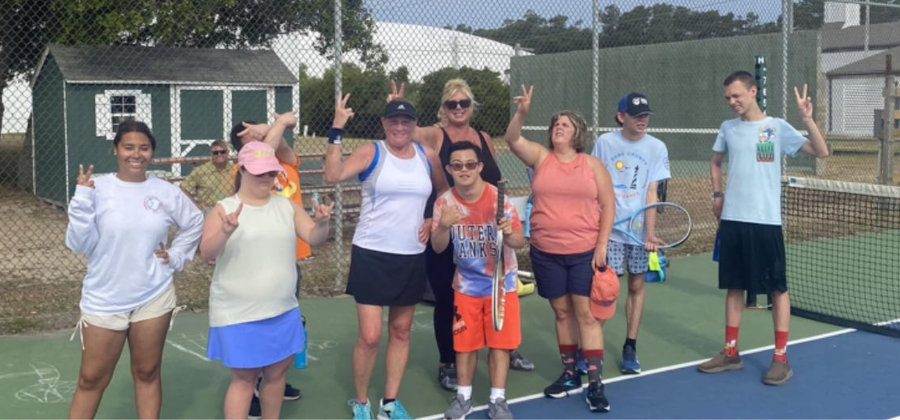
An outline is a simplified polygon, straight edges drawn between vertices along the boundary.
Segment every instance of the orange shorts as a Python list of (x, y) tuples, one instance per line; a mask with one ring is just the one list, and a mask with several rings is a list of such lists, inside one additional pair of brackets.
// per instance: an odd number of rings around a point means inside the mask
[(491, 297), (472, 297), (454, 290), (454, 306), (453, 330), (454, 348), (456, 352), (464, 353), (476, 351), (486, 346), (494, 349), (515, 350), (521, 342), (519, 297), (517, 291), (506, 293), (504, 322), (501, 331), (494, 331), (492, 318)]

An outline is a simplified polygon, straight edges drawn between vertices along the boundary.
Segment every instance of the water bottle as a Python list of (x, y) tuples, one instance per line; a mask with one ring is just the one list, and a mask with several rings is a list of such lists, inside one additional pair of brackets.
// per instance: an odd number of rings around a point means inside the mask
[(530, 216), (532, 211), (533, 203), (533, 196), (530, 196), (526, 204), (525, 210), (524, 227), (524, 238), (530, 238)]
[(305, 369), (307, 366), (307, 359), (308, 337), (308, 331), (306, 327), (306, 323), (305, 316), (302, 316), (302, 324), (304, 328), (304, 345), (302, 349), (295, 355), (294, 366), (297, 369)]

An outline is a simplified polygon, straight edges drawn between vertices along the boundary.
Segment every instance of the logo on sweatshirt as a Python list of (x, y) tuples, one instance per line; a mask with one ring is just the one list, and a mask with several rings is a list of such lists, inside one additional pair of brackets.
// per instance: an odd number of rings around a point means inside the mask
[(144, 208), (154, 213), (159, 213), (162, 208), (162, 203), (160, 199), (155, 196), (147, 196), (144, 201)]

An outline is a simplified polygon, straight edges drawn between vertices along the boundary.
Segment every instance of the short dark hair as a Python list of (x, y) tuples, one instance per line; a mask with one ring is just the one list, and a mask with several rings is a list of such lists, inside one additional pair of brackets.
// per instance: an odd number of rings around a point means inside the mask
[(235, 151), (239, 153), (243, 146), (243, 143), (241, 139), (238, 135), (241, 132), (245, 130), (244, 123), (252, 125), (258, 123), (254, 121), (242, 121), (234, 125), (230, 131), (229, 135), (232, 146)]
[(138, 132), (147, 136), (150, 141), (152, 150), (155, 151), (156, 145), (156, 140), (147, 124), (141, 121), (127, 120), (120, 123), (118, 127), (117, 132), (113, 140), (114, 147), (117, 147), (120, 142), (123, 135), (133, 132)]
[(755, 78), (752, 74), (746, 71), (740, 70), (734, 72), (727, 77), (724, 81), (723, 86), (728, 86), (732, 84), (736, 81), (740, 81), (744, 84), (747, 89), (757, 86)]
[(469, 141), (460, 141), (456, 142), (452, 142), (449, 148), (448, 159), (454, 152), (468, 150), (472, 150), (475, 154), (478, 162), (482, 162), (482, 149), (473, 143)]

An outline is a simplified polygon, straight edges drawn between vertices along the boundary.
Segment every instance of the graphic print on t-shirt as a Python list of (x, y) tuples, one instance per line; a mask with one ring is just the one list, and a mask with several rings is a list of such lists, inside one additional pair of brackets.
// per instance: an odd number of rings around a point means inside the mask
[(764, 125), (758, 128), (757, 138), (758, 140), (756, 147), (756, 156), (758, 162), (774, 162), (775, 158), (775, 144), (774, 142), (776, 134), (776, 129), (773, 127), (768, 125)]

